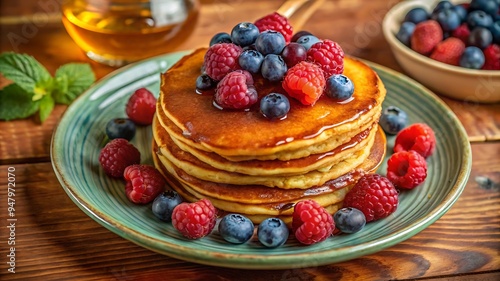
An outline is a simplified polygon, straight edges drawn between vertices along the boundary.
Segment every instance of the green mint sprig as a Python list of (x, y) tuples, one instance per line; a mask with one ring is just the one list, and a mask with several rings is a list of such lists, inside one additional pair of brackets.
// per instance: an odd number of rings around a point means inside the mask
[(63, 65), (57, 69), (54, 77), (32, 56), (10, 52), (0, 54), (0, 73), (6, 78), (14, 82), (0, 90), (0, 120), (8, 120), (24, 118), (28, 117), (38, 112), (40, 121), (45, 121), (52, 111), (56, 103), (68, 105), (95, 81), (95, 77), (89, 64), (81, 63), (70, 63)]

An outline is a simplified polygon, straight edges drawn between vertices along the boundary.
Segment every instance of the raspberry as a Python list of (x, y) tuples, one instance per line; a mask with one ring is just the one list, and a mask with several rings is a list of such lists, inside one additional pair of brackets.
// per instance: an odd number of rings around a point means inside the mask
[(201, 238), (209, 234), (214, 228), (216, 221), (216, 209), (208, 199), (202, 199), (193, 203), (182, 203), (175, 207), (172, 214), (172, 225), (184, 236), (190, 239), (196, 239)]
[(112, 177), (119, 178), (123, 176), (124, 171), (127, 166), (140, 163), (140, 154), (139, 150), (125, 139), (121, 138), (117, 138), (110, 141), (106, 145), (101, 151), (99, 157), (99, 161), (103, 169), (106, 174)]
[(133, 93), (129, 99), (126, 105), (126, 113), (131, 120), (135, 123), (141, 125), (151, 125), (156, 109), (156, 99), (150, 91), (145, 88), (140, 88)]
[(467, 23), (462, 23), (459, 27), (452, 31), (452, 36), (457, 38), (461, 40), (466, 45), (470, 34), (470, 30)]
[(294, 208), (292, 224), (292, 229), (295, 234), (296, 239), (303, 244), (309, 245), (320, 242), (324, 240), (331, 235), (335, 227), (332, 215), (324, 208), (315, 201), (311, 200), (305, 200), (297, 203)]
[(226, 75), (217, 85), (216, 92), (214, 97), (216, 102), (220, 107), (230, 109), (241, 109), (248, 108), (252, 105), (257, 102), (258, 96), (256, 90), (254, 86), (248, 83), (254, 81), (249, 81), (244, 72), (235, 71)]
[(433, 130), (427, 125), (423, 123), (416, 123), (407, 127), (399, 132), (396, 137), (394, 148), (394, 152), (413, 150), (419, 153), (425, 158), (431, 155), (434, 151), (436, 143), (435, 135)]
[(449, 37), (443, 41), (438, 44), (433, 51), (430, 56), (430, 58), (444, 63), (457, 66), (459, 65), (459, 61), (465, 49), (465, 45), (459, 38)]
[(437, 21), (433, 20), (427, 20), (416, 25), (416, 26), (411, 38), (411, 48), (415, 51), (421, 54), (426, 55), (430, 54), (437, 44), (442, 41), (443, 37), (443, 33), (442, 29)]
[(282, 86), (287, 93), (292, 97), (298, 100), (305, 105), (313, 105), (320, 97), (326, 84), (326, 80), (320, 67), (310, 62), (302, 61), (289, 69), (282, 83)]
[(225, 75), (232, 71), (240, 68), (238, 63), (238, 59), (243, 50), (241, 47), (231, 43), (220, 43), (212, 46), (208, 49), (204, 57), (204, 63), (205, 71), (208, 75), (208, 76), (217, 81), (221, 80)]
[(427, 176), (427, 164), (425, 158), (418, 153), (412, 150), (408, 151), (403, 151), (395, 153), (388, 159), (387, 166), (387, 178), (397, 187), (408, 189), (412, 189), (419, 185), (424, 181)]
[(485, 58), (485, 62), (482, 68), (482, 69), (487, 70), (500, 70), (500, 46), (496, 44), (491, 44), (491, 45), (484, 49), (483, 51)]
[(127, 198), (132, 202), (138, 204), (145, 204), (153, 201), (164, 189), (166, 183), (162, 175), (155, 167), (147, 165), (140, 165), (137, 164), (126, 167), (123, 176), (126, 181), (126, 185), (125, 189)]
[(311, 47), (307, 52), (307, 60), (314, 63), (319, 64), (324, 72), (325, 78), (327, 78), (334, 74), (342, 74), (344, 69), (344, 65), (343, 61), (344, 57), (344, 52), (339, 44), (330, 40), (326, 39), (316, 43), (311, 46)]
[(347, 193), (344, 199), (343, 208), (348, 207), (355, 208), (363, 212), (366, 218), (366, 222), (377, 220), (388, 216), (396, 210), (398, 205), (398, 193), (391, 181), (385, 177), (377, 174), (368, 174), (361, 177), (354, 187)]
[(276, 12), (272, 13), (259, 19), (254, 23), (258, 28), (260, 32), (268, 30), (274, 30), (280, 32), (284, 37), (286, 42), (289, 43), (293, 35), (293, 28), (287, 18), (283, 16)]

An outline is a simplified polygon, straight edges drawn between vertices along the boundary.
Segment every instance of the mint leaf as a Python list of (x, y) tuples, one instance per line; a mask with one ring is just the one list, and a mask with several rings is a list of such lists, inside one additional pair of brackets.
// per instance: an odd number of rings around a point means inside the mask
[(53, 94), (54, 99), (57, 103), (68, 104), (70, 103), (83, 92), (95, 81), (95, 77), (90, 65), (83, 63), (68, 63), (58, 68), (55, 74), (55, 88)]
[(11, 84), (0, 90), (0, 120), (9, 120), (21, 118), (25, 118), (33, 114), (38, 110), (40, 102), (33, 102), (32, 99), (33, 94), (26, 91), (22, 88), (16, 84)]
[(51, 76), (47, 70), (33, 57), (25, 54), (18, 54), (11, 52), (0, 54), (0, 71), (3, 75), (5, 77), (10, 80), (29, 93), (34, 93), (39, 88), (44, 88), (51, 79)]
[(42, 122), (43, 123), (50, 114), (52, 111), (55, 105), (55, 102), (51, 95), (44, 95), (42, 99), (40, 101), (39, 112), (40, 122)]

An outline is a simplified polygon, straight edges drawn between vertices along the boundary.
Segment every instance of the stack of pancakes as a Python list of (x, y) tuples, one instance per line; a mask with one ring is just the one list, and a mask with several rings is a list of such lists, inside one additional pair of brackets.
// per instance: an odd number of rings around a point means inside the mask
[[(344, 74), (353, 81), (355, 89), (352, 99), (339, 103), (323, 95), (314, 106), (305, 106), (290, 97), (291, 110), (283, 120), (270, 121), (261, 115), (258, 103), (246, 111), (220, 110), (213, 103), (213, 91), (201, 92), (196, 90), (196, 79), (200, 74), (206, 49), (199, 49), (186, 56), (163, 74), (160, 95), (158, 99), (156, 115), (153, 124), (153, 156), (156, 166), (164, 175), (172, 187), (188, 201), (195, 201), (207, 197), (220, 211), (245, 215), (257, 223), (269, 217), (279, 217), (290, 223), (294, 204), (300, 200), (313, 199), (333, 213), (341, 206), (344, 196), (362, 175), (376, 170), (383, 158), (386, 145), (385, 136), (378, 126), (382, 102), (386, 93), (382, 82), (373, 70), (365, 64), (352, 58), (344, 58)], [(286, 94), (279, 83), (272, 83), (260, 77), (254, 77), (255, 86), (260, 97), (272, 92)]]

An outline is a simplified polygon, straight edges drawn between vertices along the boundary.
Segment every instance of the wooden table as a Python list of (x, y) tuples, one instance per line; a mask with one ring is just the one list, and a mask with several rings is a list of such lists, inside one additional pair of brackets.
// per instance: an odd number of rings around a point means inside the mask
[[(65, 110), (66, 106), (57, 106), (47, 121), (40, 125), (31, 118), (0, 123), (0, 193), (2, 200), (0, 211), (1, 230), (0, 280), (7, 280), (392, 280), (396, 279), (449, 280), (500, 280), (500, 104), (480, 105), (443, 98), (460, 119), (467, 131), (472, 145), (473, 159), (472, 172), (464, 192), (451, 210), (435, 223), (410, 239), (380, 252), (346, 262), (311, 268), (271, 271), (250, 271), (204, 266), (167, 257), (140, 247), (112, 233), (87, 216), (69, 199), (56, 178), (50, 162), (49, 149), (52, 132)], [(70, 62), (89, 62), (66, 33), (61, 23), (56, 0), (22, 1), (2, 0), (0, 14), (1, 41), (0, 51), (15, 51), (34, 55), (52, 74), (58, 66)], [(382, 35), (381, 24), (384, 15), (397, 1), (374, 0), (370, 1), (339, 0), (326, 2), (303, 27), (322, 38), (330, 38), (340, 43), (349, 54), (401, 71)], [(207, 44), (214, 32), (230, 30), (234, 24), (242, 20), (252, 21), (278, 8), (282, 1), (244, 1), (212, 0), (203, 2), (200, 19), (192, 36), (175, 50), (190, 49)], [(9, 232), (7, 218), (7, 172), (13, 168), (16, 176), (15, 210), (16, 214), (15, 241), (16, 274), (8, 273)], [(113, 68), (91, 63), (98, 79), (111, 72)], [(479, 185), (476, 177), (487, 177), (493, 181), (493, 186)], [(7, 34), (23, 36), (24, 40), (14, 44), (8, 39)]]

